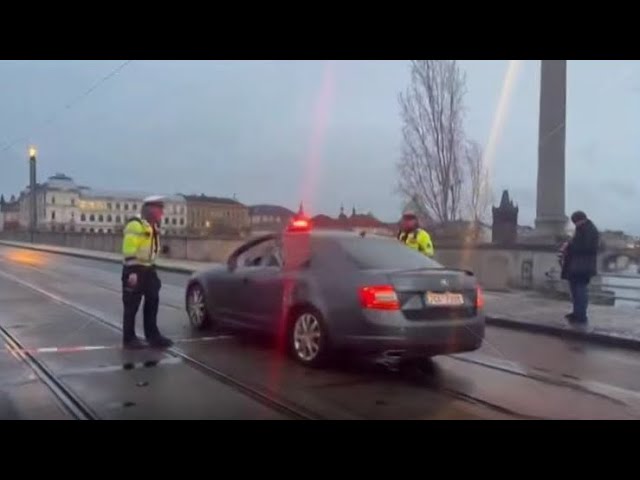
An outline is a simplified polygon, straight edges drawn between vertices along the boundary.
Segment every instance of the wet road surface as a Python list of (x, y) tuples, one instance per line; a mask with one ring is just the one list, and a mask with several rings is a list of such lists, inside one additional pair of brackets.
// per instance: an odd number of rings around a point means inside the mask
[[(30, 348), (83, 345), (110, 345), (114, 348), (85, 352), (40, 354), (40, 358), (103, 418), (291, 418), (288, 414), (251, 395), (255, 390), (312, 418), (349, 419), (397, 419), (610, 418), (621, 419), (640, 418), (640, 353), (577, 343), (546, 336), (488, 327), (485, 345), (479, 351), (458, 356), (436, 357), (430, 372), (393, 372), (367, 361), (346, 360), (326, 371), (308, 370), (276, 354), (267, 341), (229, 334), (205, 341), (196, 341), (204, 335), (192, 333), (183, 310), (186, 275), (161, 272), (163, 284), (159, 321), (162, 331), (173, 338), (192, 341), (175, 345), (181, 352), (222, 374), (223, 378), (213, 376), (176, 356), (156, 351), (126, 352), (118, 349), (121, 312), (120, 271), (118, 265), (0, 246), (0, 323)], [(20, 381), (19, 360), (11, 358), (15, 362), (14, 373), (3, 374), (4, 404), (0, 403), (0, 416), (9, 415), (22, 400), (16, 400), (12, 382)], [(224, 382), (225, 375), (248, 389)]]
[[(223, 384), (211, 381), (202, 373), (163, 352), (151, 350), (129, 352), (114, 348), (100, 351), (65, 353), (44, 353), (39, 355), (40, 360), (71, 390), (96, 412), (97, 416), (104, 419), (205, 418), (255, 418), (275, 419), (283, 417)], [(118, 333), (31, 290), (0, 276), (0, 324), (18, 338), (23, 345), (33, 349), (51, 346), (70, 346), (89, 342), (93, 345), (118, 345), (120, 338)], [(192, 384), (198, 384), (198, 391), (190, 388)], [(179, 402), (166, 401), (179, 396)], [(3, 389), (13, 391), (5, 383)]]
[[(37, 376), (31, 368), (7, 350), (1, 350), (0, 355), (0, 419), (7, 420), (34, 419), (44, 420), (51, 419), (55, 420), (72, 418), (65, 410), (53, 393)], [(5, 343), (0, 343), (4, 347)]]

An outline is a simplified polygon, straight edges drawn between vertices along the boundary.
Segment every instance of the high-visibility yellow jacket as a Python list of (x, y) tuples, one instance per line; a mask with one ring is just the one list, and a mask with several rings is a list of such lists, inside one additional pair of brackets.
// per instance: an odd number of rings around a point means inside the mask
[(122, 251), (125, 266), (151, 266), (155, 264), (159, 249), (159, 239), (157, 231), (149, 222), (140, 217), (134, 217), (128, 221), (124, 229), (124, 234), (122, 247)]
[(412, 232), (401, 232), (397, 235), (399, 240), (410, 248), (418, 251), (429, 257), (434, 257), (434, 247), (430, 235), (424, 230), (419, 228)]

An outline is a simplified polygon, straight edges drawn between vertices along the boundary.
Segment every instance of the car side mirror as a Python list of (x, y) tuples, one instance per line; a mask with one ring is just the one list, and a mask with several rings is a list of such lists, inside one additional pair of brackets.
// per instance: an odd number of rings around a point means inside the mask
[(235, 258), (231, 258), (233, 259), (229, 259), (228, 264), (227, 262), (228, 271), (231, 272), (235, 271), (235, 270), (237, 267), (237, 259)]
[(277, 259), (274, 255), (272, 255), (268, 258), (267, 267), (280, 267), (280, 265)]

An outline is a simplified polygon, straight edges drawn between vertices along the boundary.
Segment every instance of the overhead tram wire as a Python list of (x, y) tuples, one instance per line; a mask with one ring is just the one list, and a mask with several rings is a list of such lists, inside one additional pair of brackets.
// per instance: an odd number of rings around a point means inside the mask
[[(96, 90), (103, 84), (115, 76), (130, 64), (134, 60), (128, 60), (118, 65), (118, 66), (96, 82), (84, 92), (68, 102), (58, 111), (54, 113), (38, 127), (35, 127), (35, 130), (44, 128), (54, 123), (61, 114), (66, 111), (69, 110)], [(0, 151), (1, 154), (13, 148), (18, 142), (30, 140), (28, 136), (22, 136), (7, 143)]]

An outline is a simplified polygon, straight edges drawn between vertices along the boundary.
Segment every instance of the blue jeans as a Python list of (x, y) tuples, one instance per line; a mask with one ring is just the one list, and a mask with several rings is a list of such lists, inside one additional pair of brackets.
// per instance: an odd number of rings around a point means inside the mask
[(589, 295), (588, 288), (589, 282), (582, 280), (570, 280), (569, 284), (573, 305), (573, 314), (576, 321), (585, 322), (587, 321), (587, 309), (589, 301)]

